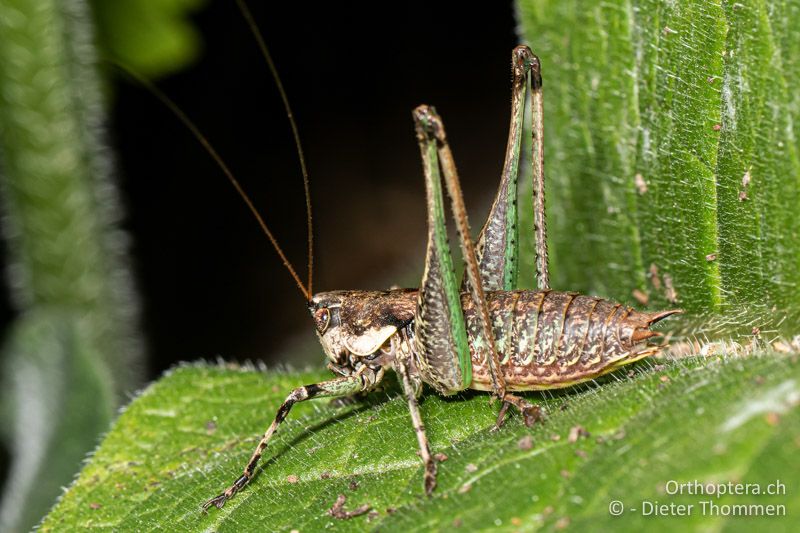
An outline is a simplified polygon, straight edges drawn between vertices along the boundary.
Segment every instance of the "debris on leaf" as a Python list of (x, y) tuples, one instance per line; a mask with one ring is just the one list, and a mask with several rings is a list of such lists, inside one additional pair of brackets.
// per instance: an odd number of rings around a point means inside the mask
[(344, 511), (344, 505), (346, 501), (346, 496), (343, 494), (339, 494), (336, 501), (332, 507), (328, 510), (328, 514), (334, 518), (344, 520), (350, 519), (367, 513), (372, 509), (368, 504), (364, 504), (351, 511)]
[(677, 292), (674, 287), (671, 276), (669, 274), (665, 274), (663, 277), (665, 288), (665, 297), (669, 302), (673, 304), (677, 303), (678, 299)]
[(655, 263), (651, 263), (649, 270), (649, 277), (654, 288), (657, 291), (661, 289), (661, 280), (659, 276), (659, 271), (657, 266)]
[(638, 289), (633, 289), (632, 294), (633, 298), (640, 304), (643, 306), (647, 305), (649, 301), (649, 295), (646, 293)]
[(749, 198), (747, 192), (749, 184), (751, 180), (750, 170), (748, 169), (745, 173), (742, 178), (741, 184), (742, 188), (739, 193), (738, 198), (741, 203)]
[(526, 435), (518, 441), (517, 445), (520, 450), (530, 450), (533, 446), (533, 439), (531, 435)]
[(636, 185), (637, 190), (640, 195), (644, 195), (648, 189), (647, 184), (643, 177), (641, 173), (637, 173), (634, 177), (635, 187)]
[(568, 442), (572, 443), (576, 442), (580, 438), (585, 438), (590, 436), (589, 432), (583, 427), (579, 425), (571, 427), (568, 437)]

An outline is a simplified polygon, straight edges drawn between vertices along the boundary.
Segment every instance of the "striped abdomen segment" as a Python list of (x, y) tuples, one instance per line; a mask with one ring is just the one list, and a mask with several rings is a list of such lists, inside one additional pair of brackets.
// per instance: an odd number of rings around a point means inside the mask
[[(648, 329), (653, 323), (678, 311), (641, 312), (609, 300), (567, 292), (551, 291), (495, 291), (486, 293), (502, 369), (508, 390), (532, 390), (564, 387), (599, 376), (614, 369), (657, 352), (658, 347), (647, 343), (647, 339), (658, 334)], [(491, 381), (487, 362), (479, 357), (478, 350), (473, 349), (473, 380), (471, 388), (489, 390)], [(471, 347), (475, 346), (474, 326), (476, 311), (468, 298), (461, 298)]]

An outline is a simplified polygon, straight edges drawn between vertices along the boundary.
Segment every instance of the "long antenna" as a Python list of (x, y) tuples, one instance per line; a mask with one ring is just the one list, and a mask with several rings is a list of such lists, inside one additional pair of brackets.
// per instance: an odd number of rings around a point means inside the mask
[(146, 88), (162, 102), (185, 125), (214, 160), (221, 169), (245, 203), (270, 241), (280, 258), (306, 299), (310, 302), (312, 294), (309, 287), (305, 287), (271, 231), (227, 165), (199, 129), (169, 97), (149, 81), (119, 62), (113, 61), (116, 65)]
[(269, 68), (283, 102), (291, 127), (302, 173), (306, 205), (307, 221), (308, 261), (308, 278), (307, 289), (309, 296), (313, 295), (312, 287), (313, 273), (313, 234), (312, 211), (308, 173), (297, 125), (286, 93), (276, 67), (272, 59), (263, 37), (244, 0), (236, 0), (239, 8), (249, 27)]

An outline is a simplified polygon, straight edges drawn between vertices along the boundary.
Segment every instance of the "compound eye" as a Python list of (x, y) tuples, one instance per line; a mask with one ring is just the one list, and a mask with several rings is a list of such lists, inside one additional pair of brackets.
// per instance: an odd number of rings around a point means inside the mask
[(314, 314), (315, 323), (318, 330), (321, 334), (324, 333), (328, 326), (330, 321), (330, 311), (326, 308), (322, 308), (317, 310)]

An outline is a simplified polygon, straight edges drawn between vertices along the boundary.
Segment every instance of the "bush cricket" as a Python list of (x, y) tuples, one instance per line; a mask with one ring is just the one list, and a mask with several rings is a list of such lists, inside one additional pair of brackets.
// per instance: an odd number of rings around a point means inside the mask
[[(201, 505), (204, 512), (213, 506), (220, 508), (251, 481), (267, 445), (295, 403), (315, 398), (352, 396), (378, 387), (388, 370), (395, 370), (405, 397), (420, 450), (425, 494), (430, 495), (436, 486), (437, 463), (431, 453), (417, 400), (426, 384), (445, 396), (469, 389), (486, 391), (502, 402), (494, 429), (501, 427), (510, 407), (519, 411), (528, 427), (541, 418), (540, 408), (513, 392), (562, 388), (581, 383), (658, 352), (664, 346), (649, 341), (660, 334), (649, 327), (680, 310), (641, 312), (606, 299), (550, 289), (549, 279), (544, 194), (543, 99), (540, 61), (525, 44), (512, 51), (512, 106), (508, 141), (500, 183), (487, 220), (473, 242), (456, 168), (441, 118), (433, 107), (421, 105), (412, 112), (422, 161), (426, 195), (428, 234), (424, 271), (419, 288), (378, 291), (347, 290), (312, 293), (311, 207), (307, 173), (298, 134), (289, 103), (266, 46), (243, 0), (236, 0), (278, 85), (298, 149), (305, 188), (309, 243), (308, 282), (304, 285), (257, 210), (223, 161), (189, 119), (166, 96), (145, 82), (194, 134), (224, 172), (259, 223), (306, 300), (333, 379), (296, 388), (288, 394), (240, 475), (225, 491)], [(516, 290), (518, 268), (517, 189), (526, 105), (531, 109), (533, 199), (537, 290)], [(447, 234), (444, 184), (455, 224), (464, 265), (463, 280), (457, 280)]]

